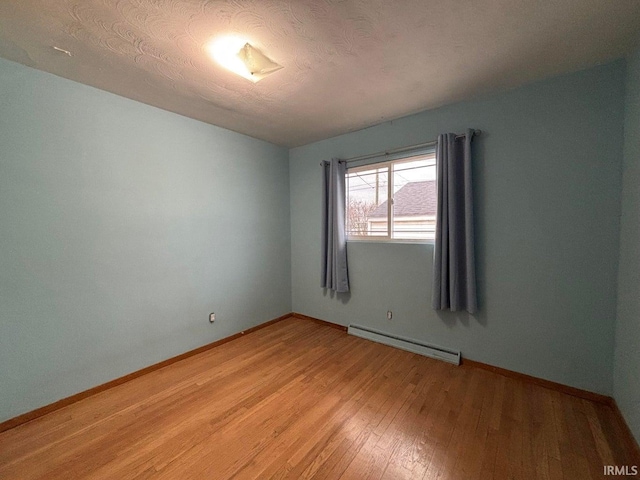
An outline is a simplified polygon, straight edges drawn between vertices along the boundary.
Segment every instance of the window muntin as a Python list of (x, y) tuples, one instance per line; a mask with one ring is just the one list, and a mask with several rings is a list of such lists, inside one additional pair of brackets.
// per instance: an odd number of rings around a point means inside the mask
[(435, 239), (435, 220), (437, 203), (436, 186), (435, 152), (430, 152), (381, 163), (349, 168), (346, 175), (346, 210), (345, 221), (348, 240), (365, 240), (378, 241), (401, 240), (426, 241)]

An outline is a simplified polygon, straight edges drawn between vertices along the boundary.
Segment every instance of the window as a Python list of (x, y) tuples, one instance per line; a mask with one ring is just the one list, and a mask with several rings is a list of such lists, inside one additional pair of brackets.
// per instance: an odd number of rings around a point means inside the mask
[(379, 241), (390, 240), (435, 240), (436, 206), (437, 208), (435, 152), (431, 152), (405, 157), (388, 162), (349, 168), (346, 175), (346, 231), (348, 240), (366, 239)]

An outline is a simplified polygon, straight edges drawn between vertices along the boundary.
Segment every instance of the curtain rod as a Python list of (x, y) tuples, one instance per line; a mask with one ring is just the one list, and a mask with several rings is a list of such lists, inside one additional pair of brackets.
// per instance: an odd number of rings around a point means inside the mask
[[(435, 146), (437, 143), (437, 139), (432, 141), (389, 150), (382, 151), (374, 153), (368, 154), (342, 159), (339, 161), (346, 163), (374, 158), (378, 157), (387, 156), (393, 154), (425, 147)], [(477, 129), (472, 131), (472, 136), (478, 136), (483, 132)], [(466, 136), (466, 133), (456, 135), (456, 138), (461, 138)], [(325, 164), (325, 161), (320, 163), (321, 166)]]

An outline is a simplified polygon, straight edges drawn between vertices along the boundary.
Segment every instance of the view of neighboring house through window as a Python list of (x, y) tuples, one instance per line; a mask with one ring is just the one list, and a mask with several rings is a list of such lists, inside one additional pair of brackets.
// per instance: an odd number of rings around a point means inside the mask
[(436, 208), (437, 204), (435, 156), (435, 152), (406, 157), (388, 162), (349, 168), (346, 175), (346, 228), (348, 239), (391, 240), (433, 240), (435, 235)]

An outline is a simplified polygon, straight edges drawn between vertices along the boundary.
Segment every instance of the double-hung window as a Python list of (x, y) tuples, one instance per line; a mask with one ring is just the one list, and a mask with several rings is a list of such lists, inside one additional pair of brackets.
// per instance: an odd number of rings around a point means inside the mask
[(436, 183), (435, 150), (429, 150), (402, 156), (385, 162), (347, 168), (346, 178), (346, 210), (345, 221), (348, 240), (396, 241), (427, 241), (435, 239), (435, 229), (437, 204)]

